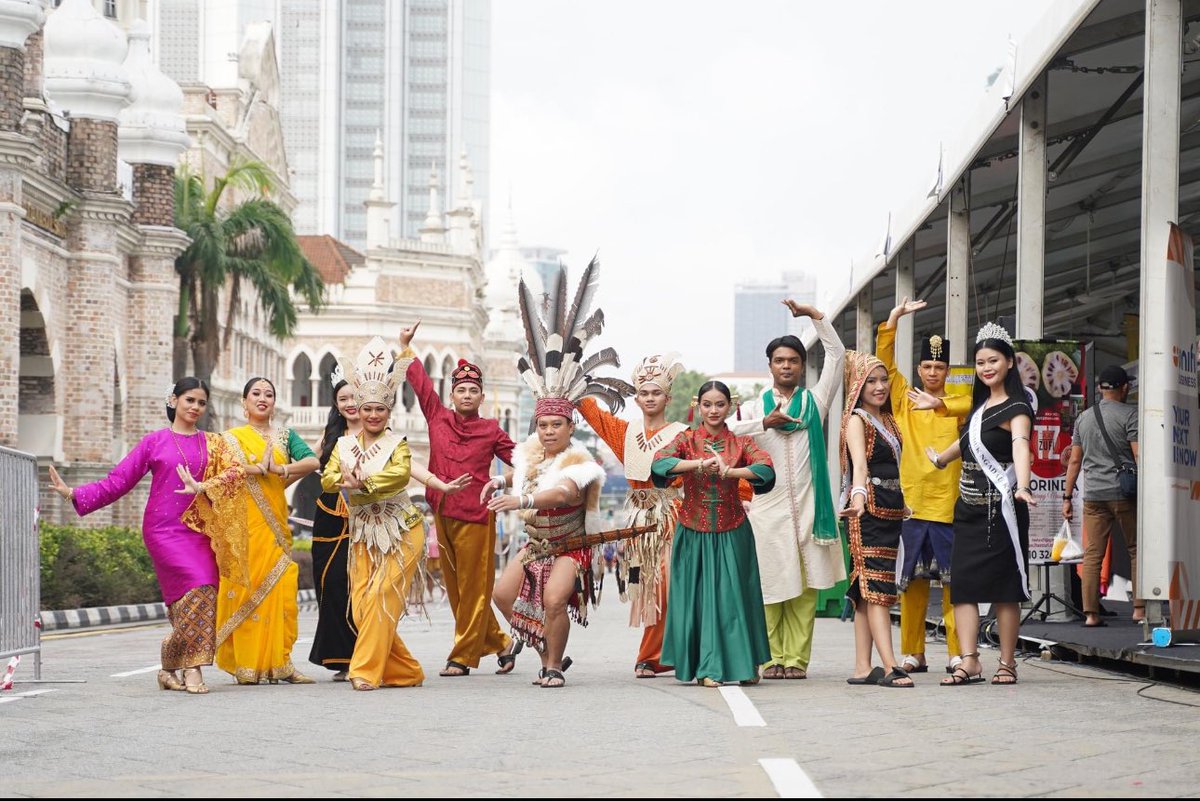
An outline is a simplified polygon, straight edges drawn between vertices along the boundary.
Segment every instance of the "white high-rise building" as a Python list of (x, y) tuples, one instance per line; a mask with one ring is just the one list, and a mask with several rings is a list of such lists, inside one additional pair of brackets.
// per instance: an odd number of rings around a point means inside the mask
[(164, 71), (179, 82), (201, 81), (213, 86), (237, 85), (236, 57), (247, 23), (266, 20), (275, 27), (281, 78), (281, 114), (293, 190), (299, 201), (294, 223), (301, 234), (329, 234), (358, 248), (366, 246), (366, 202), (372, 190), (376, 137), (383, 142), (386, 191), (397, 205), (390, 217), (391, 238), (416, 238), (427, 214), (430, 171), (454, 176), (464, 153), (470, 165), (470, 190), (460, 181), (445, 181), (447, 208), (458, 208), (461, 196), (489, 197), (491, 0), (161, 0), (156, 22), (162, 36), (160, 63)]
[(812, 324), (805, 318), (794, 318), (781, 301), (789, 297), (801, 303), (815, 303), (817, 284), (815, 276), (802, 272), (784, 272), (779, 281), (746, 283), (735, 285), (734, 334), (734, 371), (738, 373), (764, 372), (766, 365), (765, 347), (773, 338), (786, 334), (803, 335)]

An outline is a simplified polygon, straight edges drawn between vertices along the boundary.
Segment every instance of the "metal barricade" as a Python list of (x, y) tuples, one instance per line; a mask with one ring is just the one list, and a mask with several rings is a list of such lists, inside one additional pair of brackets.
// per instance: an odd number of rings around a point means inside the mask
[(41, 679), (40, 629), (37, 624), (40, 608), (40, 570), (38, 520), (38, 478), (36, 458), (32, 455), (0, 446), (0, 659), (6, 660), (17, 655), (34, 654), (34, 679)]

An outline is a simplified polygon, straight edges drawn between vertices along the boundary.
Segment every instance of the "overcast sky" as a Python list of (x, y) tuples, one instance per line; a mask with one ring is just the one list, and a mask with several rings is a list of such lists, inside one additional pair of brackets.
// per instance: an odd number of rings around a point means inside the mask
[(1008, 37), (1020, 40), (1042, 14), (1043, 0), (886, 2), (879, 0), (844, 2), (607, 0), (601, 3), (502, 0), (493, 4), (491, 231), (495, 237), (510, 194), (520, 243), (566, 248), (568, 266), (576, 270), (598, 249), (604, 269), (600, 298), (608, 319), (604, 340), (619, 350), (626, 367), (648, 352), (678, 350), (688, 366), (711, 374), (732, 369), (733, 286), (736, 281), (777, 278), (782, 270), (841, 271), (882, 238), (889, 210), (903, 207), (934, 179), (940, 139), (953, 140), (982, 97), (989, 75), (1008, 60)]

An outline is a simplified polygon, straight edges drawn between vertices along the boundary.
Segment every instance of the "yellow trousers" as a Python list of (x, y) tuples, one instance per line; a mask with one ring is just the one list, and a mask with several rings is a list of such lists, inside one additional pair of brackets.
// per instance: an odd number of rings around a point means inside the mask
[(434, 517), (440, 553), (440, 561), (448, 599), (455, 622), (455, 640), (448, 660), (469, 668), (477, 668), (482, 656), (504, 652), (512, 641), (502, 631), (491, 604), (495, 576), (494, 557), (495, 531), (494, 516), (484, 523), (474, 523), (446, 517), (439, 514)]
[(354, 543), (351, 554), (350, 574), (353, 616), (358, 632), (349, 667), (348, 677), (364, 680), (375, 686), (416, 686), (424, 681), (424, 672), (396, 632), (397, 625), (405, 610), (407, 596), (423, 550), (423, 529), (419, 525), (406, 532), (402, 548), (383, 557), (373, 566), (365, 543)]
[(816, 589), (808, 588), (801, 595), (786, 601), (763, 605), (772, 660), (768, 665), (779, 665), (785, 667), (796, 667), (806, 671), (810, 660), (818, 594)]
[[(926, 628), (925, 624), (930, 592), (930, 581), (926, 579), (912, 579), (904, 592), (900, 593), (901, 627), (901, 653), (908, 655), (925, 654), (926, 636)], [(942, 610), (945, 621), (948, 654), (952, 657), (962, 655), (955, 627), (953, 608), (950, 602), (949, 586), (943, 586), (942, 599)]]

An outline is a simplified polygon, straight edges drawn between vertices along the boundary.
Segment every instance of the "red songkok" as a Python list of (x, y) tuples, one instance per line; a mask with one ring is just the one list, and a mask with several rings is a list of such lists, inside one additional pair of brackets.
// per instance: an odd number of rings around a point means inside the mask
[(560, 416), (569, 420), (573, 419), (574, 406), (571, 401), (566, 398), (560, 397), (547, 397), (537, 399), (535, 403), (535, 418), (540, 418), (544, 416)]
[(482, 370), (476, 365), (471, 363), (464, 359), (459, 359), (457, 368), (451, 373), (452, 383), (452, 387), (465, 383), (471, 383), (477, 385), (482, 389)]

